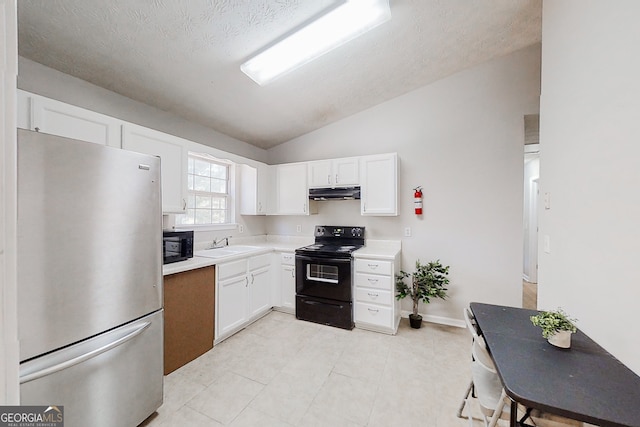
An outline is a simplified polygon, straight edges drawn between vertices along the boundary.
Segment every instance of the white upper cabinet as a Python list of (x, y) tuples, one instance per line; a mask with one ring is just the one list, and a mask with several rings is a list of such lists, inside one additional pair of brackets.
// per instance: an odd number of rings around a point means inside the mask
[(314, 206), (309, 203), (308, 195), (307, 174), (307, 163), (289, 163), (275, 166), (276, 205), (273, 214), (282, 215), (308, 215), (316, 212), (310, 212), (310, 208)]
[(338, 187), (346, 187), (359, 185), (359, 158), (342, 158), (336, 159), (308, 162), (308, 168), (309, 188)]
[(398, 216), (397, 203), (397, 165), (398, 161), (396, 152), (391, 154), (374, 155), (361, 157), (360, 167), (361, 197), (361, 214), (373, 216)]
[(186, 188), (188, 152), (180, 138), (136, 125), (124, 124), (122, 128), (122, 149), (158, 156), (161, 160), (163, 213), (184, 213), (186, 209)]
[(48, 98), (27, 95), (23, 92), (19, 98), (19, 106), (21, 110), (27, 109), (28, 113), (27, 120), (19, 120), (19, 124), (28, 129), (49, 134), (81, 140), (113, 147), (121, 148), (120, 120), (98, 113)]
[(244, 164), (240, 165), (240, 215), (267, 215), (267, 206), (268, 180), (269, 166), (265, 164), (260, 164), (256, 167)]
[(327, 187), (332, 185), (332, 169), (331, 160), (325, 160), (321, 161), (313, 161), (308, 163), (308, 170), (309, 188), (323, 187)]
[(349, 186), (356, 186), (360, 184), (359, 175), (359, 158), (340, 158), (332, 161), (333, 167), (334, 183), (336, 187)]

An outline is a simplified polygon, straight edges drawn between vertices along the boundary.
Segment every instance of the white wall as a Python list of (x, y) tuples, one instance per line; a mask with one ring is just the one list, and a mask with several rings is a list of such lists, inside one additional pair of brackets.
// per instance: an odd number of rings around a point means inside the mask
[(19, 64), (18, 87), (26, 91), (71, 104), (80, 107), (183, 138), (254, 160), (265, 162), (267, 154), (265, 150), (225, 135), (210, 128), (193, 123), (161, 110), (139, 102), (71, 76), (25, 58), (19, 57)]
[(640, 110), (640, 58), (638, 52), (640, 4), (633, 0), (611, 2), (576, 0), (568, 0), (561, 2), (544, 2), (543, 14), (541, 129), (540, 135), (541, 153), (541, 193), (551, 193), (551, 209), (540, 212), (540, 236), (549, 235), (551, 252), (539, 254), (539, 307), (551, 308), (561, 306), (579, 320), (579, 327), (633, 370), (640, 375), (640, 343), (637, 330), (637, 309), (640, 298), (640, 179), (638, 129)]
[[(536, 45), (480, 65), (439, 81), (269, 150), (269, 163), (278, 163), (389, 152), (397, 152), (400, 160), (399, 192), (399, 217), (376, 218), (360, 216), (358, 202), (346, 201), (321, 202), (318, 215), (307, 217), (271, 217), (267, 219), (267, 231), (273, 234), (295, 234), (295, 224), (302, 224), (303, 234), (312, 233), (313, 224), (366, 225), (368, 239), (402, 239), (403, 269), (412, 268), (416, 259), (427, 261), (438, 258), (451, 267), (450, 300), (431, 302), (428, 311), (430, 315), (461, 319), (462, 307), (473, 301), (521, 306), (522, 264), (522, 244), (524, 114), (537, 114), (539, 105), (540, 46)], [(413, 187), (424, 186), (424, 215), (418, 217), (413, 214)], [(412, 227), (413, 237), (402, 238), (403, 228)], [(409, 302), (405, 301), (402, 308), (409, 309)]]
[(17, 197), (17, 153), (15, 124), (16, 120), (16, 96), (15, 81), (17, 73), (17, 6), (15, 0), (0, 0), (0, 74), (0, 281), (0, 405), (17, 405), (19, 401), (19, 390), (18, 371), (19, 355), (17, 317), (16, 253)]

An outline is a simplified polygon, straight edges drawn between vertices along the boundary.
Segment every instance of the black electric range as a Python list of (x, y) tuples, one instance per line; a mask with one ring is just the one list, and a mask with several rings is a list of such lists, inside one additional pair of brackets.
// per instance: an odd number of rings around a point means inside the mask
[(352, 310), (352, 252), (364, 246), (365, 242), (365, 227), (328, 226), (316, 226), (314, 234), (316, 243), (296, 250), (296, 318), (351, 330), (354, 326)]

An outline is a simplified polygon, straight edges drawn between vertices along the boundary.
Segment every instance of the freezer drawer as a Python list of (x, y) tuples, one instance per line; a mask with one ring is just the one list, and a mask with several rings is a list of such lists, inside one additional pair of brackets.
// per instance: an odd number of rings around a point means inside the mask
[(65, 427), (110, 427), (114, 426), (135, 427), (155, 411), (163, 402), (163, 311), (159, 310), (138, 320), (61, 350), (25, 362), (20, 365), (20, 393), (22, 405), (64, 405)]

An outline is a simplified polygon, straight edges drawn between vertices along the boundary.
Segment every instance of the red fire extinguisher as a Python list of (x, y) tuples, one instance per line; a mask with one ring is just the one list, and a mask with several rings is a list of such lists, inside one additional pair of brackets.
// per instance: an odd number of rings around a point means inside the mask
[(414, 189), (414, 204), (415, 214), (418, 215), (422, 215), (423, 202), (422, 201), (422, 187), (419, 186)]

